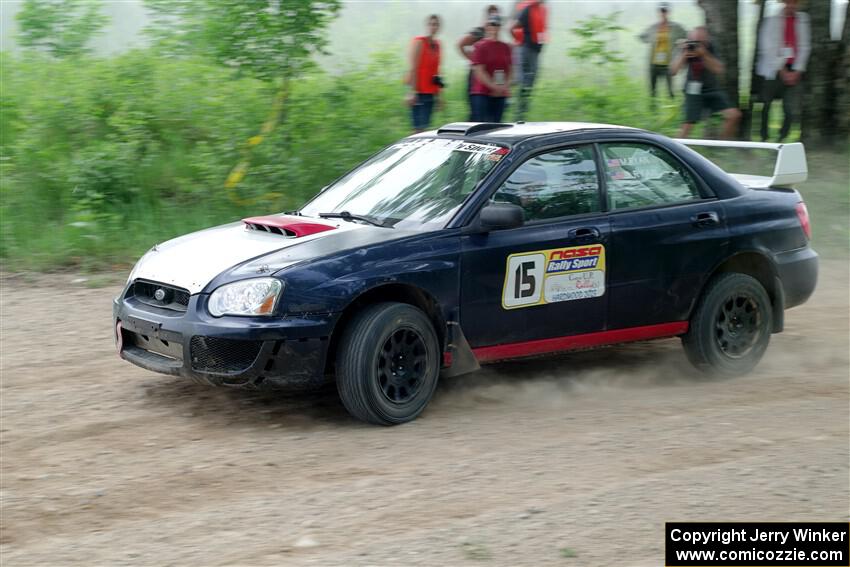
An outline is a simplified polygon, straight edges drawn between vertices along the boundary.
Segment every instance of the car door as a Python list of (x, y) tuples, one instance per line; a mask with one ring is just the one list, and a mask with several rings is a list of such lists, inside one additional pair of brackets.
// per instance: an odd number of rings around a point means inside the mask
[(609, 270), (609, 330), (686, 320), (705, 277), (726, 255), (728, 237), (722, 204), (679, 159), (663, 147), (646, 142), (599, 143), (607, 205), (611, 224), (611, 242), (608, 258)]
[(466, 235), (462, 239), (461, 310), (461, 327), (472, 347), (498, 345), (593, 332), (604, 329), (606, 318), (606, 250), (609, 238), (609, 223), (603, 211), (595, 149), (592, 144), (558, 148), (535, 155), (518, 166), (495, 191), (489, 202), (507, 202), (523, 207), (524, 224), (516, 228)]

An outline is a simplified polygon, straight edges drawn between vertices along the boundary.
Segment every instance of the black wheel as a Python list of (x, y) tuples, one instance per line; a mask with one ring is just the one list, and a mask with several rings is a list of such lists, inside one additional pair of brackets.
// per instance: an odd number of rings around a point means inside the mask
[(714, 278), (707, 286), (690, 320), (689, 330), (681, 339), (690, 362), (700, 370), (727, 376), (742, 375), (752, 370), (761, 359), (769, 343), (772, 326), (772, 312), (769, 297), (762, 285), (753, 277), (738, 273), (725, 273)]
[(436, 333), (427, 316), (419, 309), (410, 305), (397, 303), (382, 303), (369, 306), (355, 316), (343, 331), (337, 354), (336, 369), (337, 388), (343, 404), (354, 417), (370, 423), (385, 425), (400, 424), (414, 419), (422, 412), (432, 397), (440, 371), (440, 348)]

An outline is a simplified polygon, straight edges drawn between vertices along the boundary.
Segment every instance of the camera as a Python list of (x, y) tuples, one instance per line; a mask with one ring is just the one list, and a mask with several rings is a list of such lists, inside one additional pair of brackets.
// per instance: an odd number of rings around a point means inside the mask
[(442, 77), (440, 75), (436, 75), (432, 77), (432, 83), (437, 86), (441, 88), (445, 88), (445, 84)]
[(691, 52), (695, 52), (700, 43), (699, 41), (689, 40), (685, 43), (685, 47), (687, 51)]

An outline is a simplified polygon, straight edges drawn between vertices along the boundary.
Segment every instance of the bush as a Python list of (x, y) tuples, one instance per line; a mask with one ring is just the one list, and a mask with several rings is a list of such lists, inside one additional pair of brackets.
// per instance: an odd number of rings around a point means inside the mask
[[(86, 58), (64, 61), (1, 54), (3, 95), (0, 107), (0, 212), (2, 219), (0, 254), (5, 264), (20, 268), (55, 268), (69, 265), (98, 266), (130, 263), (153, 244), (180, 234), (245, 216), (292, 209), (366, 157), (410, 131), (408, 111), (403, 105), (402, 54), (379, 54), (367, 65), (338, 76), (315, 71), (294, 83), (280, 124), (251, 150), (247, 176), (230, 192), (223, 184), (232, 168), (244, 158), (248, 139), (257, 134), (271, 112), (275, 91), (266, 83), (235, 75), (228, 69), (200, 59), (167, 58), (148, 48), (108, 59)], [(543, 78), (536, 89), (529, 119), (596, 121), (632, 125), (670, 132), (676, 127), (678, 106), (668, 105), (661, 114), (650, 113), (643, 86), (615, 71), (603, 87), (586, 88), (578, 78)], [(448, 77), (447, 109), (435, 115), (434, 124), (467, 119), (465, 72)]]

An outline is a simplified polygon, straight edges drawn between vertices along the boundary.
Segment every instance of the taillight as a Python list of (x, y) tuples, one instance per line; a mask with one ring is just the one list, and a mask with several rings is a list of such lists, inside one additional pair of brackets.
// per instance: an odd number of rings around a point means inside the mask
[(812, 235), (811, 230), (811, 225), (807, 208), (804, 202), (799, 202), (796, 206), (796, 212), (803, 231), (807, 238), (807, 239), (811, 240)]

